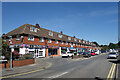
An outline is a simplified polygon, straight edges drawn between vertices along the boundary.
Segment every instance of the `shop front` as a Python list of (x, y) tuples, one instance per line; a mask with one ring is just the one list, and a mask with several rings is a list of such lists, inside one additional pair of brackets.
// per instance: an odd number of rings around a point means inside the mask
[(29, 53), (34, 55), (34, 59), (35, 58), (45, 57), (45, 46), (41, 45), (30, 45), (30, 47), (28, 51), (29, 51)]
[(59, 56), (59, 48), (55, 46), (48, 46), (48, 56)]

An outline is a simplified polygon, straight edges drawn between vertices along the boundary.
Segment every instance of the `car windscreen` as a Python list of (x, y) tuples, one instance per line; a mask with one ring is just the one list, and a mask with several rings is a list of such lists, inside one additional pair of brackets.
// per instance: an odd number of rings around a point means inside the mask
[(63, 51), (62, 54), (66, 54), (67, 53)]
[(111, 54), (117, 54), (115, 53), (108, 53)]

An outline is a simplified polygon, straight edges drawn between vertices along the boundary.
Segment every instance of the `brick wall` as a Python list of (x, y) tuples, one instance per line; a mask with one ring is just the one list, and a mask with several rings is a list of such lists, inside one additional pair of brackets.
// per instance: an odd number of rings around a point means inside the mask
[[(13, 67), (24, 66), (25, 65), (34, 64), (35, 62), (35, 60), (33, 59), (27, 59), (23, 60), (14, 60), (13, 63)], [(6, 64), (4, 63), (0, 64), (0, 68), (5, 68), (5, 64), (6, 66), (6, 68), (10, 68), (10, 62), (9, 60)]]

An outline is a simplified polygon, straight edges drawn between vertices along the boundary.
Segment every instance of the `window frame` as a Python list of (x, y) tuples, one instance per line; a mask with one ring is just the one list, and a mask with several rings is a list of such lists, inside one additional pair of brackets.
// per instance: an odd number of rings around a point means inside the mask
[(61, 40), (61, 44), (64, 44), (63, 40), (62, 42)]
[(58, 40), (55, 40), (55, 44), (58, 44)]
[[(63, 38), (61, 37), (64, 35), (60, 34), (58, 36), (59, 38)], [(60, 37), (60, 35), (61, 35), (61, 36)]]
[(52, 40), (50, 39), (49, 38), (47, 42), (49, 43), (52, 43)]
[[(16, 40), (20, 40), (20, 36), (21, 35), (16, 35)], [(19, 38), (17, 37), (19, 36)]]
[(39, 42), (44, 42), (44, 38), (42, 37), (40, 37), (39, 40)]
[[(34, 37), (33, 35), (28, 35), (28, 40), (30, 41), (34, 41)], [(32, 37), (33, 39), (31, 39)]]
[(71, 40), (71, 37), (68, 37), (68, 40)]
[(37, 28), (32, 26), (30, 27), (30, 31), (35, 32), (37, 32)]
[(53, 36), (53, 32), (51, 30), (49, 33), (49, 36)]

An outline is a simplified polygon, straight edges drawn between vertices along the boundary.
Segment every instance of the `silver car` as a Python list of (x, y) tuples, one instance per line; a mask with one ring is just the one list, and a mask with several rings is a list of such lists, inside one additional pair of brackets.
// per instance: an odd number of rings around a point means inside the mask
[(118, 57), (118, 53), (114, 52), (110, 52), (108, 55), (108, 58), (117, 58)]

